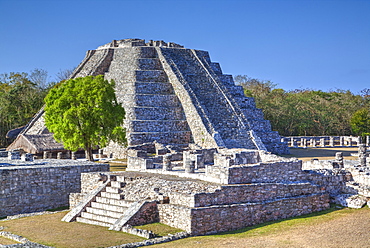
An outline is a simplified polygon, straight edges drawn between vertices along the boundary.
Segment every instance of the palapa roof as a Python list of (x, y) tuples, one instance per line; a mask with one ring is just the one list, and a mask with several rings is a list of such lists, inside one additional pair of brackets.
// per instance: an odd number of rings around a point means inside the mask
[(8, 146), (7, 150), (22, 149), (27, 152), (32, 154), (41, 153), (44, 151), (63, 151), (64, 149), (63, 144), (56, 142), (54, 138), (52, 132), (51, 134), (45, 125), (43, 116), (44, 112), (44, 108), (42, 108), (23, 129), (18, 135), (14, 142)]

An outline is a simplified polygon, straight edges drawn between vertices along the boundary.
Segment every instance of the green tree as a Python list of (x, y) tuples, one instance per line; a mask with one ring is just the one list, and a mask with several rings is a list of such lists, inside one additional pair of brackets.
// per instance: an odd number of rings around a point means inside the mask
[(43, 105), (43, 100), (47, 93), (48, 89), (47, 76), (47, 72), (41, 69), (35, 69), (29, 73), (21, 72), (13, 72), (0, 74), (0, 147), (7, 146), (11, 140), (6, 139), (6, 134), (9, 130), (23, 126), (24, 126)]
[(115, 84), (113, 80), (109, 82), (101, 75), (95, 77), (90, 76), (68, 80), (50, 90), (45, 99), (45, 123), (50, 132), (54, 132), (54, 137), (57, 141), (62, 142), (65, 148), (75, 151), (80, 148), (85, 149), (86, 156), (90, 161), (93, 160), (92, 153), (92, 149), (97, 146), (104, 147), (111, 140), (115, 141), (121, 144), (126, 144), (126, 136), (125, 131), (121, 126), (125, 117), (125, 113), (124, 109), (117, 101), (114, 90)]
[(363, 136), (370, 135), (370, 112), (368, 108), (362, 108), (354, 113), (351, 119), (351, 126), (354, 133), (358, 135)]

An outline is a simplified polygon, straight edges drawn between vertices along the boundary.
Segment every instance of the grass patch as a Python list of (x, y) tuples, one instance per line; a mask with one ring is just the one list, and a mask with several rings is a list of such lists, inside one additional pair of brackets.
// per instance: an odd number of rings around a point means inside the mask
[(115, 159), (109, 162), (110, 167), (110, 171), (125, 171), (127, 167), (127, 159)]
[(108, 164), (110, 165), (110, 171), (125, 171), (127, 167), (127, 163), (112, 163)]
[(5, 238), (0, 236), (0, 245), (7, 245), (16, 244), (19, 243), (10, 239)]
[(135, 228), (139, 229), (148, 230), (153, 232), (158, 236), (165, 236), (169, 234), (174, 234), (180, 232), (184, 231), (183, 230), (176, 228), (171, 227), (167, 225), (160, 223), (150, 223), (152, 224), (148, 224), (139, 226), (135, 226)]
[(82, 248), (105, 247), (140, 241), (144, 240), (143, 238), (125, 233), (124, 232), (110, 231), (105, 227), (103, 227), (74, 222), (69, 223), (60, 221), (67, 212), (61, 212), (59, 213), (45, 215), (28, 217), (9, 221), (4, 221), (0, 224), (5, 227), (5, 231), (25, 237), (31, 241), (59, 248)]
[(229, 232), (213, 235), (193, 237), (154, 246), (155, 247), (184, 247), (188, 248), (193, 247), (203, 247), (207, 248), (216, 247), (259, 247), (257, 248), (273, 247), (286, 248), (297, 247), (327, 247), (331, 248), (344, 247), (370, 247), (370, 234), (368, 231), (370, 227), (369, 219), (370, 217), (370, 209), (367, 207), (360, 209), (349, 209), (347, 208), (339, 210), (334, 206), (327, 210), (298, 217), (266, 223)]

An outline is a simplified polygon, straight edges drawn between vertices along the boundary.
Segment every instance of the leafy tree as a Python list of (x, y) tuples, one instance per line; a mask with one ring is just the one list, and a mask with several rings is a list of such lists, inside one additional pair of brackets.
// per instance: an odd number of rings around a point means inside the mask
[(363, 136), (370, 135), (370, 112), (368, 108), (362, 108), (354, 113), (351, 119), (351, 126), (354, 133), (358, 135)]
[(43, 105), (43, 100), (46, 95), (48, 90), (47, 85), (47, 72), (41, 69), (35, 69), (29, 73), (21, 72), (13, 72), (0, 74), (0, 148), (8, 145), (10, 140), (6, 139), (6, 134), (9, 130), (23, 126), (24, 126)]
[(93, 160), (92, 153), (92, 148), (96, 146), (105, 147), (110, 140), (118, 142), (122, 144), (126, 143), (125, 130), (121, 127), (125, 116), (125, 112), (123, 108), (117, 101), (114, 90), (115, 84), (113, 80), (110, 83), (101, 75), (96, 77), (90, 76), (68, 80), (50, 90), (45, 99), (45, 123), (49, 131), (53, 132), (56, 140), (63, 143), (64, 147), (71, 150), (84, 149), (89, 160)]
[(278, 86), (270, 81), (261, 80), (252, 78), (245, 75), (239, 75), (235, 77), (235, 82), (243, 87), (245, 95), (251, 97), (255, 97), (256, 106), (262, 110), (266, 119), (270, 120), (273, 130), (277, 130), (280, 134), (285, 136), (298, 135), (349, 135), (353, 134), (350, 122), (351, 118), (356, 111), (364, 107), (370, 109), (370, 89), (364, 89), (359, 96), (347, 91), (340, 90), (325, 92), (320, 90), (302, 89), (287, 91), (275, 87)]

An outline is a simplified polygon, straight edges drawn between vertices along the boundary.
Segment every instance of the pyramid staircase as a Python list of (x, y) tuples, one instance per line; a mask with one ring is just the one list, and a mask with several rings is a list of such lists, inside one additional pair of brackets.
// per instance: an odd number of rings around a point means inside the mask
[(118, 101), (122, 103), (126, 111), (126, 121), (125, 125), (128, 135), (128, 141), (129, 145), (136, 145), (149, 142), (155, 140), (160, 143), (171, 144), (187, 144), (191, 142), (191, 132), (187, 123), (181, 104), (172, 87), (153, 47), (139, 47), (132, 49), (116, 49), (114, 55), (113, 59), (105, 76), (106, 79), (114, 79), (116, 83), (116, 93)]

